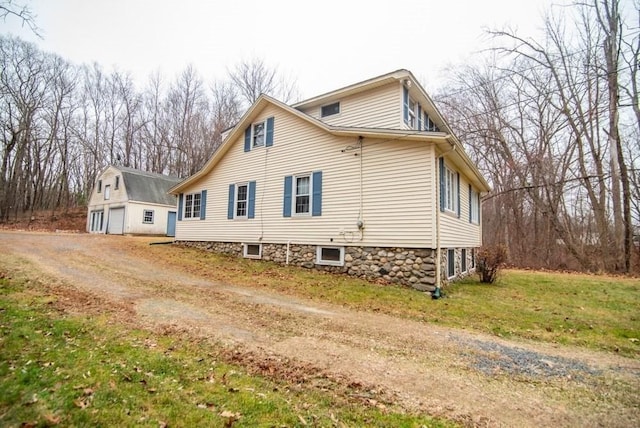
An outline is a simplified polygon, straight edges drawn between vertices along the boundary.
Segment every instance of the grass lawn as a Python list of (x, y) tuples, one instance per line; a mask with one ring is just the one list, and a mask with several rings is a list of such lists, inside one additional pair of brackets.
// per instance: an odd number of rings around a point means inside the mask
[(566, 344), (614, 352), (630, 357), (640, 358), (640, 279), (608, 276), (516, 270), (503, 271), (496, 285), (482, 284), (473, 276), (447, 287), (441, 300), (432, 300), (425, 294), (405, 287), (375, 284), (343, 275), (329, 274), (291, 266), (285, 267), (262, 261), (250, 260), (171, 245), (149, 246), (147, 241), (132, 241), (132, 248), (142, 255), (218, 281), (246, 286), (272, 289), (292, 295), (340, 305), (366, 311), (381, 312), (426, 322), (486, 332), (505, 337), (516, 337), (545, 342)]
[(207, 343), (191, 341), (176, 334), (153, 333), (110, 322), (108, 314), (94, 319), (69, 314), (57, 308), (55, 297), (46, 294), (46, 285), (0, 276), (0, 404), (0, 426), (11, 427), (60, 426), (142, 426), (165, 427), (188, 426), (236, 427), (326, 426), (453, 427), (452, 423), (415, 415), (402, 414), (373, 400), (366, 401), (347, 390), (340, 392), (309, 387), (299, 380), (275, 380), (250, 374), (241, 366), (232, 364), (222, 349)]

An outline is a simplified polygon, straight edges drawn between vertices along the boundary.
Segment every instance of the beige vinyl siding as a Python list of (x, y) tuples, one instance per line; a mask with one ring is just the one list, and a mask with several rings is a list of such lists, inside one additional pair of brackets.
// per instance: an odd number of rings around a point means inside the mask
[(446, 248), (460, 248), (479, 247), (481, 244), (481, 227), (480, 225), (469, 222), (469, 188), (468, 190), (469, 180), (464, 176), (460, 174), (460, 219), (455, 213), (445, 212), (441, 213), (440, 219), (441, 229), (441, 247)]
[(303, 112), (315, 118), (319, 119), (332, 126), (343, 126), (400, 129), (402, 125), (402, 90), (400, 84), (396, 82), (367, 91), (326, 103), (331, 104), (336, 101), (340, 101), (340, 113), (322, 118), (321, 113), (321, 106), (314, 107)]
[[(178, 220), (175, 239), (200, 241), (205, 240), (229, 242), (298, 243), (337, 245), (428, 247), (433, 246), (433, 148), (427, 143), (373, 140), (365, 139), (362, 159), (359, 150), (341, 150), (357, 145), (357, 139), (336, 137), (274, 106), (269, 106), (256, 118), (255, 123), (273, 115), (275, 119), (273, 147), (263, 147), (244, 152), (243, 136), (239, 136), (227, 153), (207, 176), (186, 189), (183, 193), (195, 193), (207, 189), (206, 220)], [(306, 216), (283, 217), (284, 176), (308, 173), (323, 171), (322, 215), (318, 217)], [(227, 212), (229, 184), (243, 183), (256, 180), (255, 219), (227, 220)], [(360, 159), (363, 167), (364, 240), (360, 240), (357, 224), (360, 207)]]

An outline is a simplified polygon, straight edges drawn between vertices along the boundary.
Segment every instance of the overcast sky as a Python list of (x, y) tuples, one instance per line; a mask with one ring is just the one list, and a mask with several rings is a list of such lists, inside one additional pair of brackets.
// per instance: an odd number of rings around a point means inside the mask
[[(300, 92), (306, 98), (401, 68), (409, 69), (431, 90), (437, 87), (447, 65), (471, 60), (475, 52), (488, 45), (482, 29), (510, 26), (524, 35), (534, 35), (540, 25), (543, 11), (553, 0), (367, 0), (288, 1), (284, 0), (228, 0), (223, 2), (210, 0), (18, 0), (29, 2), (44, 39), (38, 39), (15, 18), (0, 22), (0, 30), (34, 42), (43, 50), (56, 53), (76, 64), (98, 62), (108, 71), (115, 67), (132, 75), (138, 84), (145, 83), (150, 73), (159, 70), (170, 80), (191, 63), (206, 82), (225, 78), (227, 69), (244, 59), (258, 57), (285, 74), (296, 78)], [(554, 4), (563, 4), (568, 0), (555, 0)]]

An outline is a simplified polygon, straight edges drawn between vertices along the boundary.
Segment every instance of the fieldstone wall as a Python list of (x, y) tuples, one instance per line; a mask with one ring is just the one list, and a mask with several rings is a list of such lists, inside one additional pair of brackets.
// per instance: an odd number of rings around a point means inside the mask
[[(306, 268), (313, 268), (330, 272), (346, 274), (371, 280), (380, 279), (393, 283), (407, 285), (422, 291), (435, 291), (435, 251), (430, 249), (383, 248), (379, 247), (344, 247), (344, 266), (316, 265), (316, 245), (291, 244), (289, 248), (289, 264)], [(202, 242), (180, 241), (179, 244), (195, 247), (200, 249), (243, 257), (243, 245), (239, 243), (217, 242)], [(283, 264), (287, 263), (287, 244), (268, 244), (264, 243), (262, 247), (262, 260)]]

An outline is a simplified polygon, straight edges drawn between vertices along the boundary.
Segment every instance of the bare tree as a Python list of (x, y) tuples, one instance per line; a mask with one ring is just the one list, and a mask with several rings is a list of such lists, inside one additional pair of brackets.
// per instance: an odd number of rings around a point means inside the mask
[(229, 78), (234, 84), (241, 98), (246, 104), (246, 106), (253, 104), (261, 94), (266, 94), (286, 103), (290, 102), (298, 96), (297, 84), (295, 80), (284, 75), (280, 75), (277, 68), (269, 67), (261, 58), (254, 58), (250, 60), (244, 60), (235, 65), (233, 70), (228, 71)]
[[(488, 209), (510, 210), (510, 215), (493, 226), (505, 228), (505, 233), (491, 234), (505, 239), (512, 254), (521, 255), (522, 264), (530, 263), (525, 256), (546, 254), (545, 259), (559, 267), (562, 257), (550, 256), (559, 250), (578, 262), (580, 268), (591, 270), (629, 271), (630, 186), (625, 174), (629, 164), (626, 156), (630, 135), (620, 134), (619, 96), (623, 82), (633, 71), (633, 67), (624, 68), (619, 60), (622, 45), (637, 46), (622, 34), (623, 27), (617, 0), (594, 0), (589, 4), (577, 4), (566, 14), (546, 15), (543, 41), (524, 37), (507, 30), (490, 32), (502, 45), (495, 52), (500, 54), (485, 71), (472, 66), (457, 73), (449, 92), (459, 96), (443, 95), (442, 100), (455, 118), (454, 126), (468, 141), (479, 162), (492, 175), (495, 191)], [(569, 37), (567, 25), (577, 29), (578, 37)]]
[(39, 28), (36, 23), (36, 17), (31, 10), (25, 3), (17, 2), (14, 0), (2, 0), (0, 3), (0, 17), (5, 23), (8, 17), (16, 18), (22, 21), (22, 27), (26, 26), (37, 36), (42, 38)]

